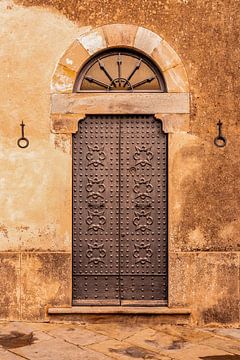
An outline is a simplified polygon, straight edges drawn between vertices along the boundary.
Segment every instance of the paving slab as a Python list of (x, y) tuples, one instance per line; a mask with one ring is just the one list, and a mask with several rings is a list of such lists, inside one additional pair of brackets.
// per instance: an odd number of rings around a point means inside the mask
[(45, 333), (41, 331), (35, 331), (31, 325), (23, 323), (10, 323), (0, 327), (0, 346), (6, 349), (21, 347), (29, 345), (33, 343), (44, 341), (53, 339), (52, 337)]
[(0, 335), (3, 334), (9, 334), (12, 332), (16, 332), (28, 334), (32, 332), (33, 330), (32, 324), (31, 323), (17, 322), (10, 322), (6, 323), (0, 324)]
[(219, 360), (225, 360), (223, 356), (227, 356), (228, 358), (231, 354), (230, 353), (220, 349), (214, 348), (204, 345), (185, 343), (180, 348), (176, 349), (170, 349), (163, 352), (165, 354), (171, 357), (172, 359), (177, 360), (198, 360), (209, 356), (209, 360), (210, 360), (212, 356), (219, 356)]
[(171, 337), (176, 337), (185, 341), (196, 343), (200, 341), (206, 340), (212, 337), (214, 337), (214, 334), (210, 332), (204, 331), (200, 329), (187, 326), (177, 326), (171, 325), (173, 326), (165, 325), (157, 325), (152, 328), (159, 332), (168, 334)]
[(10, 323), (0, 323), (0, 360), (83, 360), (105, 360), (109, 359), (130, 360), (147, 359), (160, 360), (194, 360), (198, 359), (209, 360), (240, 360), (240, 348), (239, 329), (202, 328), (203, 329), (184, 326), (151, 324), (121, 321), (111, 322), (78, 324), (74, 323), (55, 324), (14, 322)]
[(34, 340), (33, 342), (35, 343), (44, 341), (51, 340), (53, 337), (44, 332), (40, 331), (33, 331), (33, 340)]
[(105, 355), (98, 352), (92, 351), (88, 349), (86, 350), (80, 348), (80, 347), (70, 344), (63, 340), (53, 339), (54, 340), (47, 341), (43, 343), (38, 343), (27, 346), (20, 348), (10, 350), (16, 354), (31, 360), (97, 360), (109, 360), (109, 357), (105, 356)]
[(9, 350), (0, 349), (0, 360), (23, 360), (23, 357), (19, 356), (8, 351)]
[[(228, 355), (233, 354), (233, 345), (232, 343), (225, 346), (225, 341), (216, 342), (220, 339), (218, 339), (213, 336), (208, 337), (208, 339), (204, 340), (204, 343), (192, 343), (186, 338), (191, 336), (189, 336), (188, 332), (184, 331), (180, 337), (181, 333), (182, 332), (174, 331), (174, 336), (161, 332), (153, 330), (145, 329), (128, 338), (127, 341), (132, 344), (146, 349), (152, 351), (165, 355), (169, 356), (174, 359), (182, 359), (186, 360), (191, 359), (199, 359), (200, 355), (206, 356), (217, 355)], [(196, 341), (196, 339), (192, 334), (192, 338)], [(197, 338), (201, 339), (200, 333)]]
[(125, 323), (111, 323), (107, 324), (90, 324), (85, 327), (90, 330), (118, 340), (123, 340), (139, 331), (142, 327), (138, 324), (134, 324), (130, 325)]
[(0, 346), (1, 346), (6, 349), (17, 348), (15, 347), (20, 347), (32, 344), (37, 338), (35, 338), (33, 331), (30, 327), (20, 323), (11, 323), (7, 324), (4, 324), (4, 325), (0, 327)]
[(220, 349), (235, 355), (239, 355), (239, 360), (240, 358), (240, 341), (238, 340), (234, 340), (226, 338), (222, 339), (224, 338), (216, 336), (214, 337), (212, 337), (200, 343), (217, 349)]
[(162, 350), (171, 349), (173, 346), (178, 348), (183, 341), (180, 337), (176, 336), (171, 336), (163, 332), (161, 332), (151, 329), (144, 329), (127, 338), (127, 342), (151, 351), (158, 352), (162, 352)]
[(69, 327), (61, 327), (50, 331), (48, 334), (57, 338), (60, 338), (65, 340), (70, 343), (77, 345), (82, 346), (88, 345), (101, 342), (109, 339), (107, 336), (88, 330), (83, 327), (67, 326)]
[(166, 360), (171, 359), (171, 357), (164, 355), (158, 354), (138, 346), (129, 344), (128, 342), (124, 341), (113, 340), (109, 340), (101, 343), (88, 346), (88, 348), (101, 352), (109, 356), (114, 359), (123, 360), (127, 360), (131, 359), (140, 360), (144, 359), (159, 360), (159, 359)]
[(212, 332), (215, 334), (220, 335), (226, 337), (232, 338), (233, 339), (240, 340), (240, 327), (239, 329), (225, 328), (216, 328), (208, 330)]
[[(55, 323), (40, 322), (30, 323), (26, 322), (25, 325), (31, 328), (32, 330), (36, 331), (40, 330), (39, 331), (47, 332), (60, 327), (67, 326), (69, 326), (65, 324)], [(1, 329), (1, 324), (0, 327)]]

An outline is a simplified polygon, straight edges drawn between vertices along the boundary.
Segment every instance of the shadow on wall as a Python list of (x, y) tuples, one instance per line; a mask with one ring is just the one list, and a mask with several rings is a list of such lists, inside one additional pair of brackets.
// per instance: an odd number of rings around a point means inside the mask
[(240, 355), (217, 355), (219, 356), (214, 356), (200, 357), (200, 359), (207, 360), (240, 360)]

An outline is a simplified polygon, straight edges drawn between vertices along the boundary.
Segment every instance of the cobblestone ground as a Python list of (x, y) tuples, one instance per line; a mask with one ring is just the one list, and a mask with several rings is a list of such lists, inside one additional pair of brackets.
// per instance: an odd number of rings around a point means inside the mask
[(240, 360), (240, 329), (200, 328), (193, 328), (186, 326), (160, 325), (153, 325), (149, 327), (142, 324), (107, 323), (61, 324), (10, 322), (12, 323), (0, 323), (0, 360), (20, 360), (24, 359), (33, 360), (98, 360), (117, 359), (121, 360), (128, 359), (173, 359), (190, 360), (194, 359), (217, 360)]

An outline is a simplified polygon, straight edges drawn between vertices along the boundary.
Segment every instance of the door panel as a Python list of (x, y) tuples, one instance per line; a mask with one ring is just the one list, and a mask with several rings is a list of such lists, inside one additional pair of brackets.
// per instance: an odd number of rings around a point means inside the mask
[(121, 175), (120, 182), (120, 234), (121, 238), (120, 245), (120, 271), (121, 299), (128, 300), (159, 300), (166, 299), (166, 250), (166, 215), (167, 207), (166, 198), (166, 137), (161, 130), (161, 123), (149, 116), (134, 117), (122, 119), (120, 126), (120, 171)]
[(79, 122), (79, 132), (73, 136), (73, 257), (73, 303), (77, 304), (91, 300), (105, 300), (111, 303), (119, 302), (119, 120), (99, 117), (92, 117)]
[(165, 304), (167, 297), (167, 156), (167, 138), (161, 129), (161, 123), (152, 116), (107, 116), (90, 116), (79, 123), (79, 132), (73, 136), (73, 304), (120, 304), (124, 305), (128, 304)]

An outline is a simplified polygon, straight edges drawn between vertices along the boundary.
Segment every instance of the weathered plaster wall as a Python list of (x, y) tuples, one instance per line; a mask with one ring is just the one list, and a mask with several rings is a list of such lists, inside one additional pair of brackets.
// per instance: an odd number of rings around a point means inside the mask
[[(51, 134), (49, 117), (50, 99), (50, 82), (58, 58), (79, 33), (78, 27), (62, 16), (40, 8), (30, 9), (16, 6), (9, 2), (2, 1), (0, 5), (0, 36), (1, 40), (0, 55), (1, 62), (0, 73), (1, 84), (0, 103), (1, 124), (0, 129), (0, 156), (1, 170), (0, 192), (1, 196), (0, 215), (0, 262), (1, 293), (0, 302), (0, 318), (18, 319), (43, 318), (46, 303), (53, 302), (69, 303), (69, 291), (64, 290), (66, 284), (71, 282), (71, 199), (71, 175), (70, 144), (64, 135), (60, 136)], [(15, 144), (20, 135), (19, 124), (23, 119), (26, 124), (26, 135), (30, 141), (29, 148), (22, 150)]]
[[(69, 136), (51, 134), (49, 113), (50, 105), (50, 83), (55, 66), (62, 54), (82, 31), (78, 27), (102, 25), (108, 23), (129, 23), (144, 26), (163, 36), (181, 57), (188, 73), (192, 97), (191, 132), (170, 135), (170, 227), (169, 231), (170, 269), (170, 306), (192, 306), (195, 321), (234, 323), (239, 321), (239, 268), (240, 196), (239, 131), (237, 106), (239, 93), (238, 72), (239, 51), (238, 46), (238, 5), (236, 1), (228, 0), (218, 1), (182, 0), (147, 1), (139, 0), (132, 2), (107, 0), (59, 1), (30, 0), (10, 2), (5, 0), (0, 2), (0, 57), (1, 61), (0, 74), (2, 89), (0, 93), (0, 163), (1, 169), (0, 192), (1, 196), (0, 213), (0, 290), (0, 318), (19, 319), (44, 319), (45, 305), (68, 304), (70, 300), (71, 266), (71, 158)], [(213, 139), (216, 135), (216, 122), (221, 117), (228, 143), (222, 150), (213, 146)], [(19, 124), (23, 119), (26, 124), (26, 134), (30, 141), (30, 147), (23, 151), (15, 144), (20, 134)]]

